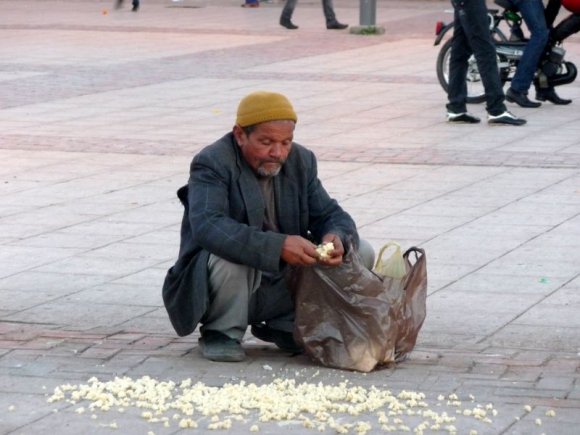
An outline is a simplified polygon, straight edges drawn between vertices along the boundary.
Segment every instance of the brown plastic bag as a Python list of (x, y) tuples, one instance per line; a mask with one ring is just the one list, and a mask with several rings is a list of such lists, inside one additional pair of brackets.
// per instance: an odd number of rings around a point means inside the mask
[[(395, 355), (396, 361), (402, 361), (415, 346), (418, 335), (426, 316), (427, 278), (427, 268), (425, 250), (411, 246), (402, 256), (406, 272), (402, 278), (381, 275), (381, 272), (388, 274), (390, 269), (385, 265), (394, 264), (399, 264), (401, 259), (397, 258), (400, 254), (400, 246), (394, 242), (389, 242), (381, 250), (374, 269), (377, 274), (382, 277), (390, 305), (390, 314), (396, 326), (397, 334), (395, 349)], [(387, 261), (382, 260), (382, 256), (388, 247), (395, 245), (395, 251)]]
[[(294, 339), (303, 346), (307, 355), (324, 366), (368, 372), (380, 365), (398, 360), (412, 350), (425, 317), (426, 283), (426, 262), (424, 251), (417, 248), (411, 248), (403, 255), (408, 272), (403, 279), (381, 277), (365, 268), (355, 250), (350, 248), (341, 267), (318, 266), (306, 268), (293, 268), (289, 278), (289, 286), (294, 295), (296, 311)], [(414, 265), (408, 259), (410, 252), (422, 253), (421, 258), (416, 255)]]
[(316, 266), (305, 268), (294, 268), (290, 278), (290, 287), (294, 294), (296, 307), (294, 338), (304, 347), (305, 353), (317, 362), (325, 366), (368, 372), (384, 362), (393, 361), (396, 338), (396, 326), (389, 315), (390, 304), (381, 279), (377, 275), (365, 268), (355, 249), (349, 249), (341, 267)]

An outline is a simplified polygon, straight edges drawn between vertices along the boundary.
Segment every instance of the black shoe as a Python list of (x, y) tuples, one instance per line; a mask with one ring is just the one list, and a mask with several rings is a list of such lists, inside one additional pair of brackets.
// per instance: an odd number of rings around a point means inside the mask
[(133, 12), (137, 12), (139, 9), (139, 5), (140, 4), (137, 3), (133, 4), (132, 10)]
[(541, 106), (541, 103), (531, 101), (527, 96), (527, 94), (515, 91), (511, 87), (507, 90), (506, 94), (506, 100), (517, 104), (521, 107), (526, 108), (536, 108)]
[(218, 331), (209, 330), (204, 332), (199, 340), (199, 344), (203, 357), (212, 361), (227, 362), (237, 362), (245, 360), (245, 352), (238, 340), (233, 339)]
[(519, 118), (514, 115), (507, 110), (499, 115), (494, 115), (488, 114), (488, 124), (495, 125), (513, 125), (518, 126), (526, 124), (527, 121), (525, 119)]
[(553, 88), (546, 89), (536, 89), (536, 100), (543, 101), (549, 101), (556, 105), (568, 105), (573, 101), (570, 99), (564, 99), (559, 97)]
[(471, 124), (480, 123), (481, 119), (467, 112), (458, 113), (448, 112), (447, 115), (447, 121), (451, 123), (464, 123)]
[(280, 19), (280, 25), (288, 29), (293, 30), (298, 29), (299, 27), (291, 22), (291, 20), (288, 20)]
[(340, 30), (348, 28), (348, 24), (344, 24), (337, 21), (334, 22), (328, 23), (327, 23), (326, 27), (328, 28), (326, 29), (331, 29)]
[(251, 326), (251, 334), (263, 341), (276, 344), (275, 345), (279, 348), (287, 352), (294, 354), (302, 353), (303, 349), (294, 341), (293, 334), (289, 332), (272, 329), (264, 324), (255, 324)]

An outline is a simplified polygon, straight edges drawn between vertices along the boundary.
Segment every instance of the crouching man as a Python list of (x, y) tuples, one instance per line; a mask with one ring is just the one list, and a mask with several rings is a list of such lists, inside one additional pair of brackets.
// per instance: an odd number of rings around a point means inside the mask
[[(360, 243), (355, 224), (352, 219), (325, 190), (318, 178), (316, 158), (312, 152), (292, 140), (298, 116), (286, 96), (271, 92), (253, 92), (239, 102), (235, 126), (232, 131), (199, 152), (192, 160), (188, 184), (178, 190), (178, 196), (185, 208), (182, 224), (180, 250), (176, 264), (168, 271), (163, 287), (163, 299), (171, 321), (177, 333), (181, 336), (192, 333), (199, 323), (201, 336), (199, 343), (204, 358), (216, 361), (242, 361), (246, 355), (241, 343), (248, 325), (256, 338), (269, 342), (288, 352), (301, 352), (292, 337), (294, 314), (294, 306), (285, 281), (288, 266), (311, 266), (319, 263), (340, 268), (348, 241), (357, 247), (366, 265), (372, 267), (374, 254), (367, 242)], [(320, 256), (317, 244), (332, 242), (334, 247), (328, 256)]]

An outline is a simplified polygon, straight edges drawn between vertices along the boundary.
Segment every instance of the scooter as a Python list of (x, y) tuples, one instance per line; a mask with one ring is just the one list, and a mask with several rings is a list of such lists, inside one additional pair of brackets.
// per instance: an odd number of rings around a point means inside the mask
[[(489, 27), (496, 49), (499, 76), (502, 84), (512, 80), (527, 43), (521, 28), (522, 19), (521, 15), (511, 0), (495, 0), (496, 4), (503, 9), (488, 9)], [(535, 84), (543, 88), (568, 84), (574, 81), (577, 75), (577, 67), (572, 63), (564, 60), (566, 52), (562, 46), (550, 41), (546, 47), (545, 52), (540, 61), (534, 80)], [(480, 103), (485, 101), (485, 93), (475, 58), (472, 54), (468, 61), (468, 69), (466, 81), (468, 91), (467, 98), (467, 103)], [(437, 58), (436, 68), (438, 80), (446, 93), (448, 91), (449, 69), (449, 62), (453, 38), (452, 36), (442, 45)], [(436, 26), (436, 33), (435, 46), (440, 45), (448, 31), (453, 28), (454, 22), (446, 24), (440, 20)], [(509, 39), (500, 27), (502, 22), (507, 24), (510, 36)]]

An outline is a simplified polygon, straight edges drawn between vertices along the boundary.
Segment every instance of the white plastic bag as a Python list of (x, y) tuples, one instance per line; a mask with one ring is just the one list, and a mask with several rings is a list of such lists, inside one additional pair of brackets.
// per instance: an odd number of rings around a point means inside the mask
[[(373, 270), (376, 273), (381, 276), (397, 279), (403, 278), (406, 274), (407, 270), (400, 244), (394, 241), (389, 241), (381, 248)], [(394, 252), (387, 258), (383, 259), (384, 253), (390, 248), (394, 248)]]

